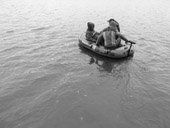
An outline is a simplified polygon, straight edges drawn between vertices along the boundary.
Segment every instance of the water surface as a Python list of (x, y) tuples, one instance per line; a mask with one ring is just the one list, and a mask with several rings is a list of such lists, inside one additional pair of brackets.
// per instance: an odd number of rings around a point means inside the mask
[[(120, 1), (110, 0), (101, 1), (95, 0), (19, 0), (1, 0), (0, 3), (0, 128), (170, 128), (170, 86), (169, 82), (170, 70), (170, 41), (169, 37), (170, 33), (170, 7), (169, 9), (170, 2), (167, 0), (128, 0), (118, 0)], [(78, 42), (79, 35), (86, 30), (88, 21), (95, 23), (95, 30), (100, 31), (108, 25), (107, 20), (114, 17), (120, 24), (121, 31), (127, 38), (136, 42), (134, 56), (124, 59), (110, 59), (101, 57), (83, 48), (79, 47)]]

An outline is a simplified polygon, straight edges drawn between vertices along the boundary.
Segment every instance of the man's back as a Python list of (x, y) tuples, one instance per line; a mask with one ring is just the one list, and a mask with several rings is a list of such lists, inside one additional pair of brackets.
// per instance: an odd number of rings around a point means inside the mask
[(114, 31), (105, 31), (104, 33), (103, 31), (104, 45), (107, 47), (112, 47), (116, 46), (116, 36)]

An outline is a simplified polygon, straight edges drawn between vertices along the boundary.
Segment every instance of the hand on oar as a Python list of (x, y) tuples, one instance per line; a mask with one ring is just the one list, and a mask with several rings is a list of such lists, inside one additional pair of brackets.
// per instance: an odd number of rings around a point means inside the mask
[(124, 43), (128, 44), (126, 43), (137, 44), (135, 42), (129, 40)]

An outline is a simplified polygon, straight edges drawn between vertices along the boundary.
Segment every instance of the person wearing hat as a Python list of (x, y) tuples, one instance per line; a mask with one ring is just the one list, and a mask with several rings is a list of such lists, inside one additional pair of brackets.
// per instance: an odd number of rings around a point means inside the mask
[(115, 20), (113, 19), (109, 19), (108, 22), (109, 22), (109, 26), (101, 31), (103, 32), (109, 30), (110, 30), (110, 23), (113, 21), (117, 24), (116, 27), (119, 32), (120, 32), (120, 30), (119, 23)]
[[(96, 45), (98, 46), (102, 44), (102, 42), (104, 42), (104, 47), (107, 49), (114, 49), (120, 46), (121, 42), (120, 41), (121, 39), (125, 41), (128, 41), (128, 39), (123, 35), (119, 32), (118, 28), (118, 24), (115, 20), (111, 19), (110, 21), (109, 19), (109, 27), (108, 27), (102, 31), (97, 40)], [(103, 39), (104, 41), (102, 41)]]

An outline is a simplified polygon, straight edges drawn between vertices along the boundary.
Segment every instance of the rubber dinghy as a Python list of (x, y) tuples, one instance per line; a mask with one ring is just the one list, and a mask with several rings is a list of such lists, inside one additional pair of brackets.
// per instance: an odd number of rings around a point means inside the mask
[(134, 45), (132, 44), (136, 44), (134, 42), (130, 42), (130, 41), (123, 44), (121, 42), (122, 46), (117, 48), (113, 50), (106, 49), (102, 46), (95, 46), (97, 45), (93, 42), (87, 41), (85, 37), (85, 33), (83, 33), (79, 38), (79, 45), (80, 45), (98, 54), (102, 56), (113, 58), (122, 58), (130, 56), (134, 54)]

